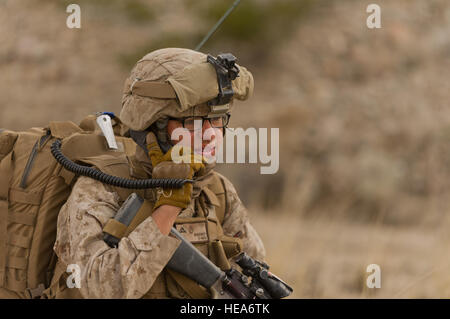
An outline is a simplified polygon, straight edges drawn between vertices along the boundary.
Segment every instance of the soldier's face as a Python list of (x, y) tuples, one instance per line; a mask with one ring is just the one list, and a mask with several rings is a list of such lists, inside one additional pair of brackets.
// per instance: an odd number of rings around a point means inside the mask
[[(185, 143), (195, 150), (196, 153), (200, 153), (204, 156), (215, 156), (216, 146), (217, 141), (223, 136), (223, 128), (213, 128), (209, 121), (203, 121), (202, 130), (192, 131), (185, 130), (185, 135), (172, 134), (176, 128), (183, 128), (183, 124), (179, 121), (172, 119), (168, 121), (167, 128), (168, 133), (171, 138), (171, 143), (175, 145), (181, 142)], [(183, 138), (190, 135), (190, 141), (184, 141)], [(193, 143), (196, 138), (202, 141), (201, 142)], [(195, 148), (196, 145), (201, 146), (201, 150)], [(216, 137), (220, 137), (219, 139)]]

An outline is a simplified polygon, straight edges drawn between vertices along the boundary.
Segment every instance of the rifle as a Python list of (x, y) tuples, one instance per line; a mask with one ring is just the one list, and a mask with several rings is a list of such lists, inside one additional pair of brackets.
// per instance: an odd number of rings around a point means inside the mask
[[(242, 269), (242, 273), (236, 269), (231, 268), (225, 271), (221, 270), (179, 233), (176, 229), (172, 227), (171, 234), (182, 241), (167, 264), (168, 268), (181, 274), (193, 280), (204, 287), (210, 290), (212, 299), (278, 299), (286, 297), (292, 293), (293, 289), (280, 279), (269, 271), (269, 266), (262, 262), (253, 259), (244, 252), (235, 257), (235, 261)], [(144, 203), (143, 199), (134, 192), (127, 199), (116, 214), (114, 219), (128, 227), (141, 209)], [(105, 232), (103, 239), (110, 247), (117, 247), (120, 239), (112, 235)]]
[[(242, 269), (244, 273), (232, 268), (224, 272), (209, 260), (174, 228), (172, 228), (170, 233), (182, 241), (181, 243), (168, 263), (167, 267), (184, 275), (210, 290), (213, 299), (278, 299), (286, 297), (292, 293), (293, 289), (279, 278), (268, 271), (270, 267), (266, 264), (255, 260), (243, 252), (236, 257), (235, 261)], [(250, 276), (253, 280), (248, 280)]]

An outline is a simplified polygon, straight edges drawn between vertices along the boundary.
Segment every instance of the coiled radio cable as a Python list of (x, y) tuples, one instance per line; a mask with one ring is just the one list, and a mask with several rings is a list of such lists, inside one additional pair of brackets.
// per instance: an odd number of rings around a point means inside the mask
[(171, 179), (167, 178), (159, 179), (149, 179), (133, 180), (110, 175), (104, 173), (97, 169), (87, 166), (80, 165), (75, 163), (69, 159), (62, 153), (61, 148), (62, 143), (58, 138), (51, 146), (51, 153), (59, 164), (69, 171), (77, 175), (86, 176), (106, 184), (122, 188), (131, 189), (145, 189), (162, 187), (160, 188), (181, 188), (186, 183), (192, 183), (194, 180), (186, 179)]

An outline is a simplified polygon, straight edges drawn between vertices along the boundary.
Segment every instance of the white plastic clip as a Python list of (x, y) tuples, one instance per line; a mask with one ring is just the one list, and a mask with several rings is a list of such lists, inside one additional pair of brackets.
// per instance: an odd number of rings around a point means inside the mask
[(118, 148), (115, 137), (112, 125), (110, 116), (105, 114), (98, 115), (96, 121), (107, 141), (108, 145), (109, 148), (117, 150)]

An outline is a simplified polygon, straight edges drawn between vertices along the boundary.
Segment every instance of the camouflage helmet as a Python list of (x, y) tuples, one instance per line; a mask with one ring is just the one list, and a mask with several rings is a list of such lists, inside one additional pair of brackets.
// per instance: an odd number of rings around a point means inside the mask
[[(225, 104), (217, 101), (217, 97), (221, 94), (219, 74), (218, 68), (211, 63), (211, 57), (199, 52), (182, 48), (166, 48), (151, 52), (138, 61), (125, 83), (122, 101), (122, 110), (120, 116), (123, 123), (133, 131), (142, 131), (147, 129), (159, 119), (171, 117), (176, 118), (191, 116), (205, 116), (212, 113), (231, 112), (233, 99), (246, 100), (252, 95), (254, 84), (252, 74), (244, 67), (236, 65), (239, 75), (231, 81), (233, 92), (231, 99), (227, 100)], [(216, 103), (210, 103), (215, 99)]]

